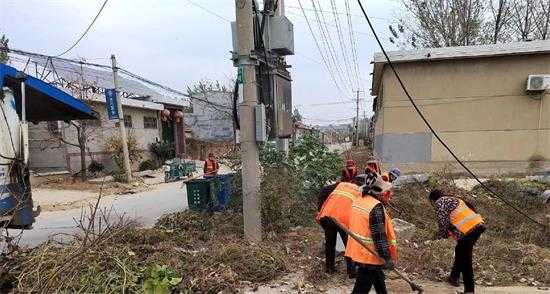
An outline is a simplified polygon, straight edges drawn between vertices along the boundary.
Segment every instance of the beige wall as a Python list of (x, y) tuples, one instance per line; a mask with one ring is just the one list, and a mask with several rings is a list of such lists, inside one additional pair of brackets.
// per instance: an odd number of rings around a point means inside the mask
[[(526, 82), (529, 74), (550, 74), (550, 55), (525, 55), (463, 60), (454, 60), (397, 64), (397, 68), (409, 91), (431, 124), (460, 157), (468, 161), (528, 161), (533, 154), (540, 154), (550, 160), (550, 95), (547, 93), (542, 101), (533, 99), (525, 93)], [(386, 65), (383, 76), (380, 96), (382, 103), (375, 129), (376, 135), (429, 132), (399, 86), (395, 77)], [(433, 137), (431, 149), (431, 161), (452, 161), (452, 159), (446, 150)], [(543, 114), (539, 131), (539, 113)]]
[[(132, 116), (132, 128), (126, 128), (128, 133), (136, 138), (139, 147), (142, 151), (143, 159), (150, 158), (149, 148), (150, 144), (156, 142), (156, 138), (161, 139), (160, 133), (161, 123), (156, 110), (143, 109), (139, 108), (123, 107), (123, 114)], [(105, 154), (105, 144), (111, 137), (120, 137), (120, 131), (114, 121), (108, 121), (105, 104), (94, 102), (90, 105), (100, 116), (101, 126), (94, 127), (89, 131), (88, 140), (88, 148), (95, 160), (103, 163), (107, 168), (112, 169), (114, 166), (110, 154)], [(70, 167), (72, 171), (76, 171), (80, 169), (80, 152), (78, 148), (69, 145), (68, 152), (70, 159)], [(144, 116), (157, 117), (157, 129), (145, 129), (143, 121)], [(67, 138), (76, 138), (76, 132), (74, 128), (66, 128), (64, 133)], [(133, 164), (136, 168), (139, 162)]]
[[(40, 170), (68, 170), (72, 172), (76, 172), (80, 170), (80, 150), (76, 147), (61, 143), (57, 140), (53, 140), (46, 123), (41, 123), (30, 128), (30, 149), (31, 167)], [(95, 125), (89, 126), (87, 131), (88, 137), (87, 147), (91, 155), (87, 157), (87, 165), (92, 159), (103, 163), (109, 170), (114, 167), (111, 155), (105, 151), (105, 144), (109, 138), (119, 136), (120, 132), (114, 121), (108, 121), (104, 103), (95, 102), (87, 102), (100, 115), (100, 121)], [(161, 123), (158, 117), (158, 111), (138, 108), (124, 107), (123, 111), (125, 115), (131, 115), (132, 119), (132, 128), (127, 128), (128, 133), (134, 136), (137, 140), (139, 148), (143, 151), (143, 159), (150, 158), (149, 148), (150, 144), (156, 142), (156, 138), (161, 139), (160, 133)], [(77, 143), (77, 138), (76, 129), (63, 122), (59, 122), (60, 131), (68, 142)], [(157, 129), (145, 129), (143, 120), (145, 116), (157, 117)], [(133, 164), (137, 167), (139, 162)]]

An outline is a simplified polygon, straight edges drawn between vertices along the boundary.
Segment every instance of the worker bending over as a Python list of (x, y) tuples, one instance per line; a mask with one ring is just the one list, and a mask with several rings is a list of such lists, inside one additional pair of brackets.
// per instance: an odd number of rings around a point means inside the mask
[(353, 202), (350, 216), (349, 227), (350, 231), (359, 235), (366, 243), (370, 244), (370, 251), (363, 247), (363, 246), (351, 237), (347, 244), (345, 255), (353, 260), (358, 268), (358, 273), (355, 285), (352, 293), (369, 293), (373, 285), (377, 293), (387, 293), (383, 269), (393, 269), (394, 264), (397, 260), (397, 244), (392, 221), (383, 204), (384, 202), (389, 201), (389, 197), (391, 188), (391, 184), (383, 180), (381, 176), (374, 172), (369, 173), (360, 197)]
[(205, 162), (203, 170), (205, 176), (216, 176), (219, 170), (219, 165), (215, 158), (213, 153), (210, 152), (208, 155), (208, 159)]
[(449, 284), (458, 287), (459, 283), (460, 274), (462, 274), (464, 283), (464, 293), (474, 293), (475, 282), (474, 279), (472, 260), (473, 256), (473, 248), (480, 236), (486, 229), (484, 222), (482, 218), (471, 204), (458, 198), (445, 195), (442, 191), (437, 189), (430, 192), (429, 197), (431, 204), (435, 207), (439, 229), (436, 238), (441, 239), (451, 237), (458, 241), (455, 250), (455, 254), (453, 266), (450, 275), (447, 280)]
[[(335, 252), (337, 237), (339, 233), (344, 245), (347, 245), (347, 234), (328, 218), (332, 217), (348, 228), (349, 223), (349, 217), (352, 204), (355, 199), (361, 195), (359, 186), (364, 182), (364, 177), (355, 177), (349, 182), (341, 181), (322, 204), (317, 215), (316, 220), (322, 227), (325, 233), (325, 271), (328, 273), (333, 273), (336, 271), (335, 264)], [(350, 258), (346, 258), (347, 273), (350, 278), (354, 278), (356, 274), (354, 265)]]

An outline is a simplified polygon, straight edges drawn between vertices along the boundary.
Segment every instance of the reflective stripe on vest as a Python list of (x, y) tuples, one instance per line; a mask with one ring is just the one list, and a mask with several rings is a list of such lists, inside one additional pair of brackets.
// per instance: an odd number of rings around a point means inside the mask
[[(376, 250), (373, 239), (372, 239), (369, 220), (372, 209), (381, 202), (370, 196), (365, 197), (361, 197), (355, 200), (352, 206), (349, 229), (359, 237), (363, 241), (369, 245), (369, 249), (376, 253)], [(383, 264), (384, 261), (379, 257), (363, 247), (362, 245), (351, 237), (348, 237), (348, 241), (345, 255), (356, 262), (364, 264), (379, 265)], [(385, 222), (385, 230), (389, 247), (389, 249), (392, 259), (397, 260), (397, 243), (391, 219), (384, 208)]]
[(484, 223), (482, 217), (467, 206), (463, 200), (458, 199), (459, 204), (456, 209), (451, 212), (450, 216), (452, 225), (460, 232), (465, 235), (467, 234), (480, 223)]
[(349, 218), (352, 202), (357, 198), (361, 196), (357, 185), (352, 183), (342, 182), (337, 185), (337, 186), (333, 192), (329, 196), (322, 206), (319, 212), (316, 217), (316, 221), (319, 222), (321, 218), (326, 217), (332, 217), (339, 221), (342, 224), (347, 227), (349, 226)]
[(337, 190), (332, 193), (335, 195), (342, 196), (348, 198), (353, 201), (356, 197), (357, 196), (352, 193), (348, 192), (339, 190)]

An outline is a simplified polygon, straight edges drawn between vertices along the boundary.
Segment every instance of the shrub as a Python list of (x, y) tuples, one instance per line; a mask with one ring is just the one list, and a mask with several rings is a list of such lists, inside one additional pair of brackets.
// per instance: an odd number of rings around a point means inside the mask
[(153, 160), (149, 159), (142, 161), (139, 166), (139, 171), (152, 170), (156, 169), (157, 167), (157, 166)]
[(155, 157), (158, 166), (163, 165), (167, 160), (175, 157), (175, 148), (174, 144), (166, 142), (158, 142), (156, 143), (152, 143), (149, 148)]
[(92, 175), (96, 175), (104, 170), (104, 165), (101, 163), (94, 160), (92, 160), (88, 166), (87, 171)]
[[(121, 177), (124, 172), (123, 153), (122, 140), (117, 136), (113, 136), (107, 140), (105, 147), (106, 147), (106, 150), (113, 153), (113, 159), (116, 164), (117, 168), (112, 176), (118, 181)], [(134, 163), (141, 159), (141, 153), (140, 148), (136, 139), (134, 136), (129, 134), (127, 138), (127, 143), (129, 155), (130, 162)]]
[(279, 151), (274, 144), (266, 144), (259, 155), (263, 169), (263, 175), (261, 188), (262, 202), (262, 222), (265, 230), (281, 231), (292, 226), (307, 225), (311, 224), (316, 210), (317, 196), (323, 186), (329, 182), (337, 179), (342, 165), (342, 158), (337, 152), (330, 152), (326, 146), (315, 136), (305, 136), (296, 141), (291, 147), (288, 157)]

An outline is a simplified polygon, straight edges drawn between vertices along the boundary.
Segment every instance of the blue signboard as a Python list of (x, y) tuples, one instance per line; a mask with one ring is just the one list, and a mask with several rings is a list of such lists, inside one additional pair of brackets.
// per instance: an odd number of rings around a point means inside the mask
[(118, 106), (117, 104), (116, 93), (115, 89), (105, 89), (106, 105), (107, 112), (109, 121), (110, 120), (115, 120), (119, 119)]

